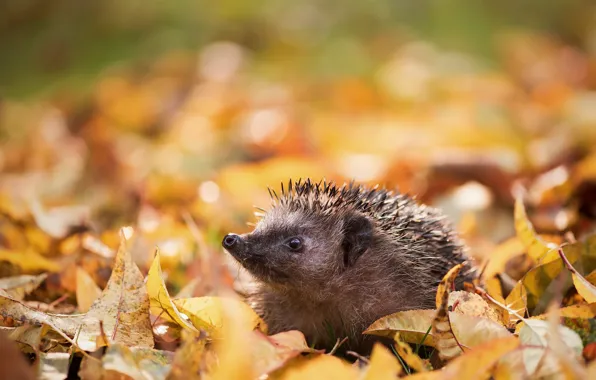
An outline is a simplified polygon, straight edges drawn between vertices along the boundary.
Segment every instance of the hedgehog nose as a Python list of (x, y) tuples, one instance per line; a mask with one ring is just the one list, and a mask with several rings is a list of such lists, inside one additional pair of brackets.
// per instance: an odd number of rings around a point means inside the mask
[(240, 236), (232, 233), (225, 236), (222, 242), (223, 247), (227, 249), (230, 249), (237, 245), (240, 240)]

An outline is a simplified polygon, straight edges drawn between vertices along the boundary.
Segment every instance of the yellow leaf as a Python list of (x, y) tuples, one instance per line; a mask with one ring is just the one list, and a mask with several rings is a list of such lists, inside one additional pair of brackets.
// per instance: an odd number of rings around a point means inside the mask
[(223, 303), (234, 303), (238, 312), (237, 318), (245, 329), (250, 331), (257, 328), (266, 333), (267, 329), (263, 320), (245, 303), (241, 301), (229, 298), (215, 297), (196, 297), (192, 298), (176, 299), (173, 302), (180, 312), (189, 317), (193, 325), (198, 329), (204, 329), (215, 337), (220, 336), (225, 319), (224, 314)]
[(504, 271), (506, 265), (509, 260), (524, 253), (524, 245), (519, 237), (513, 237), (498, 245), (492, 252), (491, 252), (486, 266), (482, 274), (485, 279), (493, 278), (496, 275)]
[(160, 257), (159, 250), (157, 250), (152, 264), (147, 277), (147, 290), (149, 297), (151, 314), (174, 322), (182, 327), (194, 331), (198, 331), (190, 322), (187, 317), (182, 315), (170, 297), (162, 277), (162, 272), (160, 262)]
[(42, 274), (37, 276), (25, 275), (18, 276), (5, 278), (0, 279), (0, 289), (4, 290), (10, 297), (16, 300), (22, 300), (24, 296), (30, 293), (34, 290), (47, 278), (47, 274)]
[[(581, 319), (588, 319), (596, 317), (596, 303), (589, 304), (579, 304), (566, 307), (559, 309), (558, 311), (561, 317)], [(537, 316), (533, 316), (529, 318), (531, 320), (535, 319), (540, 320), (546, 320), (549, 314), (542, 314)], [(520, 329), (524, 325), (523, 321), (516, 325), (516, 334), (518, 334)]]
[(494, 364), (505, 354), (515, 349), (519, 346), (519, 341), (514, 336), (490, 341), (478, 347), (455, 359), (442, 369), (440, 379), (474, 380), (486, 378)]
[[(394, 313), (387, 316), (383, 317), (376, 321), (363, 332), (367, 334), (393, 338), (398, 331), (402, 340), (409, 343), (420, 343), (430, 329), (435, 314), (435, 310), (428, 310), (411, 310)], [(425, 345), (434, 346), (434, 339), (429, 333), (424, 342)]]
[(293, 361), (290, 365), (283, 369), (283, 372), (279, 378), (281, 380), (295, 380), (318, 379), (327, 379), (356, 380), (360, 377), (358, 371), (352, 367), (346, 362), (334, 356), (326, 355), (319, 355), (312, 358), (307, 358)]
[(552, 250), (557, 248), (556, 245), (545, 242), (536, 232), (533, 226), (528, 218), (522, 198), (518, 196), (515, 201), (514, 214), (514, 223), (517, 235), (517, 236), (525, 246), (530, 257), (537, 262), (541, 260), (543, 264), (557, 257), (544, 258)]
[(370, 360), (370, 364), (368, 366), (363, 380), (389, 379), (394, 380), (399, 374), (402, 368), (395, 357), (387, 348), (377, 342), (373, 348)]
[(201, 379), (200, 373), (204, 371), (208, 364), (206, 364), (205, 349), (207, 341), (205, 333), (199, 333), (186, 329), (182, 331), (182, 341), (181, 345), (175, 352), (170, 372), (167, 377), (168, 380), (197, 380)]
[(444, 276), (438, 286), (436, 294), (436, 308), (440, 309), (443, 301), (448, 299), (448, 293), (450, 289), (453, 285), (456, 277), (462, 267), (462, 264), (458, 264), (450, 269)]
[(596, 302), (596, 286), (593, 285), (580, 274), (571, 264), (565, 255), (562, 249), (559, 249), (558, 252), (560, 256), (568, 270), (572, 273), (573, 282), (575, 287), (577, 291), (587, 302), (592, 303)]
[[(221, 332), (221, 338), (214, 341), (215, 350), (217, 357), (218, 365), (212, 375), (212, 379), (216, 380), (239, 379), (245, 379), (254, 378), (257, 370), (252, 355), (246, 353), (251, 352), (254, 348), (252, 344), (255, 332), (246, 330), (244, 320), (242, 320), (240, 308), (237, 303), (222, 303), (224, 319), (225, 318)], [(244, 342), (244, 344), (239, 344), (239, 342)]]
[(61, 268), (57, 263), (49, 260), (32, 249), (28, 249), (21, 251), (16, 251), (0, 249), (0, 261), (7, 261), (20, 267), (25, 272), (47, 271), (52, 272), (59, 272)]
[(292, 359), (303, 353), (323, 353), (316, 350), (309, 348), (303, 334), (295, 330), (284, 332), (268, 337), (257, 331), (253, 332), (251, 342), (251, 355), (255, 374), (262, 377), (280, 368)]
[(101, 290), (87, 272), (81, 268), (77, 266), (76, 273), (76, 292), (77, 306), (79, 311), (84, 313), (88, 311), (91, 307), (94, 302), (101, 296), (102, 292)]
[(400, 357), (405, 361), (407, 365), (413, 369), (418, 372), (426, 372), (429, 370), (428, 366), (417, 354), (413, 352), (412, 347), (408, 344), (396, 338), (395, 343), (395, 347)]
[(438, 350), (439, 358), (444, 361), (450, 360), (462, 353), (462, 347), (455, 337), (453, 333), (448, 310), (450, 289), (454, 286), (454, 282), (457, 275), (463, 264), (458, 264), (452, 268), (445, 274), (438, 287), (436, 297), (437, 311), (432, 323), (432, 331), (435, 342), (435, 346)]

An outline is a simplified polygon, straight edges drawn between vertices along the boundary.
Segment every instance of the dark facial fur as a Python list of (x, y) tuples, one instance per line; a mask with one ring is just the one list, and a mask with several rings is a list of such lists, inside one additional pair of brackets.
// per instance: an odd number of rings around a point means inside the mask
[[(352, 348), (362, 343), (362, 331), (378, 318), (402, 310), (428, 308), (434, 308), (434, 296), (438, 282), (451, 267), (466, 260), (462, 244), (437, 210), (416, 203), (406, 195), (355, 185), (316, 184), (308, 181), (289, 184), (278, 197), (272, 190), (273, 207), (262, 216), (253, 232), (243, 235), (228, 234), (222, 243), (234, 258), (255, 277), (259, 284), (258, 290), (249, 297), (251, 304), (267, 323), (271, 333), (294, 329), (301, 330), (310, 342), (325, 347), (333, 346), (337, 338), (349, 337)], [(468, 266), (461, 279), (473, 278), (473, 269)]]

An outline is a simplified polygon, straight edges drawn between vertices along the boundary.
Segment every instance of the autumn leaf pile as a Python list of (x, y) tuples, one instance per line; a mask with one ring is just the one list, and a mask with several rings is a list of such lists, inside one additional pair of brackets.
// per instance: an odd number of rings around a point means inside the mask
[[(325, 82), (288, 76), (275, 79), (264, 76), (245, 49), (231, 42), (214, 43), (197, 52), (171, 52), (140, 68), (123, 66), (108, 69), (86, 95), (59, 92), (41, 100), (6, 100), (0, 108), (0, 378), (167, 379), (393, 379), (398, 376), (425, 379), (596, 378), (596, 74), (596, 58), (544, 35), (508, 35), (499, 69), (488, 68), (474, 58), (417, 41), (404, 42), (391, 58), (378, 63), (373, 78), (339, 76)], [(452, 289), (460, 267), (452, 268), (438, 287), (435, 310), (407, 310), (378, 319), (365, 333), (388, 338), (393, 344), (375, 346), (371, 354), (326, 352), (310, 346), (298, 330), (268, 336), (266, 325), (242, 299), (250, 282), (219, 246), (225, 231), (247, 231), (253, 204), (266, 207), (269, 202), (266, 187), (291, 178), (305, 177), (380, 183), (419, 195), (418, 199), (443, 209), (457, 225), (482, 275), (459, 292)]]

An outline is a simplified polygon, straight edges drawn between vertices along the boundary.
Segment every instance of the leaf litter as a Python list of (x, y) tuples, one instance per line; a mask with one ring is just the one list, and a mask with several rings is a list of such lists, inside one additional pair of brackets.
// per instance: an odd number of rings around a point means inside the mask
[[(28, 121), (21, 140), (9, 138), (0, 158), (0, 349), (0, 371), (13, 370), (22, 378), (64, 378), (76, 372), (82, 379), (308, 379), (313, 378), (380, 379), (402, 377), (433, 379), (590, 378), (596, 376), (596, 209), (593, 195), (596, 190), (596, 136), (587, 85), (570, 83), (557, 65), (543, 67), (550, 75), (532, 76), (529, 59), (557, 62), (569, 60), (570, 47), (542, 36), (541, 43), (506, 46), (507, 69), (455, 78), (445, 74), (439, 48), (432, 53), (409, 43), (379, 69), (380, 83), (372, 84), (357, 78), (331, 78), (318, 107), (303, 107), (291, 94), (303, 101), (322, 90), (317, 82), (246, 85), (244, 75), (233, 74), (224, 82), (203, 77), (183, 86), (201, 64), (195, 54), (168, 56), (144, 69), (142, 81), (126, 71), (107, 72), (83, 101), (85, 112), (64, 98), (39, 106), (39, 115), (28, 115), (16, 101), (3, 104), (6, 113)], [(364, 334), (384, 338), (384, 345), (375, 345), (370, 356), (324, 352), (310, 345), (301, 332), (293, 330), (270, 335), (264, 322), (241, 297), (250, 292), (250, 280), (227, 263), (219, 247), (222, 230), (240, 230), (252, 203), (264, 204), (268, 197), (258, 189), (287, 177), (326, 176), (331, 179), (384, 183), (420, 194), (421, 200), (449, 210), (483, 273), (479, 281), (455, 292), (452, 288), (459, 268), (453, 268), (438, 286), (435, 309), (401, 311), (381, 318), (368, 327)], [(412, 80), (404, 66), (426, 74), (419, 94), (399, 86)], [(155, 99), (173, 99), (169, 116), (157, 121)], [(563, 119), (569, 127), (564, 138), (556, 126)], [(370, 152), (356, 154), (365, 139)], [(509, 126), (510, 119), (519, 124), (523, 134)], [(0, 131), (19, 129), (17, 123)], [(594, 64), (593, 56), (581, 57)]]

